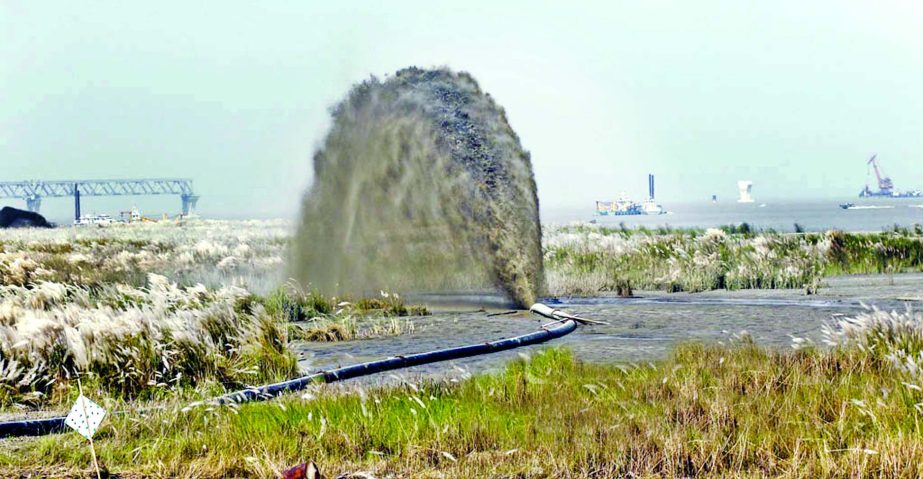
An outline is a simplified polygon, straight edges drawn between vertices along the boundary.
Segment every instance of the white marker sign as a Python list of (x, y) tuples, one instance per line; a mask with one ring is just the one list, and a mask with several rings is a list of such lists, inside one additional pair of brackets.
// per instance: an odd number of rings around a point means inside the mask
[(65, 419), (65, 424), (72, 428), (90, 441), (92, 438), (106, 414), (107, 411), (81, 394), (78, 398)]

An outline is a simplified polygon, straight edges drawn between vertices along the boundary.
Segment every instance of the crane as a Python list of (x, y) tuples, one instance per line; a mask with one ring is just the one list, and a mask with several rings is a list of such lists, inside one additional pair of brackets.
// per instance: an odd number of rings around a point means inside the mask
[(891, 178), (884, 175), (881, 170), (877, 158), (877, 154), (873, 154), (866, 164), (870, 165), (874, 169), (878, 183), (879, 188), (881, 192), (887, 195), (890, 195), (894, 187)]
[(878, 184), (878, 191), (872, 191), (867, 180), (863, 190), (859, 192), (859, 197), (877, 197), (900, 198), (918, 198), (923, 197), (923, 190), (912, 190), (900, 192), (894, 190), (894, 185), (891, 178), (885, 175), (880, 167), (880, 163), (877, 158), (877, 154), (875, 154), (867, 161), (868, 169), (867, 175), (871, 175), (871, 169), (874, 168)]

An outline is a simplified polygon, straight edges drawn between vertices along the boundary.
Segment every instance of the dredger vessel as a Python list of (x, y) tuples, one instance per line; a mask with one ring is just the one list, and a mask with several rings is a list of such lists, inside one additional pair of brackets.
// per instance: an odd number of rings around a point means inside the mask
[(596, 214), (603, 216), (613, 215), (618, 216), (643, 215), (658, 215), (667, 213), (663, 207), (655, 201), (654, 190), (654, 175), (648, 174), (649, 198), (641, 203), (635, 202), (627, 198), (622, 194), (616, 201), (596, 201)]

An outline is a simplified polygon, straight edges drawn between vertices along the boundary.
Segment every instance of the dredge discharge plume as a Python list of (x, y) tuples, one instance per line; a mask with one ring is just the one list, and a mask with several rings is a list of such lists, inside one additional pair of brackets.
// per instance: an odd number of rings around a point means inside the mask
[(541, 236), (536, 189), (529, 153), (524, 151), (502, 108), (481, 90), (470, 74), (441, 69), (405, 68), (383, 82), (373, 77), (355, 86), (341, 103), (332, 108), (333, 125), (321, 148), (314, 155), (314, 181), (303, 200), (301, 221), (294, 249), (294, 275), (304, 283), (331, 294), (362, 294), (382, 289), (400, 291), (446, 291), (499, 289), (518, 305), (527, 307), (534, 302), (543, 278)]

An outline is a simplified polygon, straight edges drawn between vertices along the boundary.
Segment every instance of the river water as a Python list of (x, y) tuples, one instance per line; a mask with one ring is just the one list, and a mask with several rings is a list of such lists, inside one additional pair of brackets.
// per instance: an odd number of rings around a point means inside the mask
[[(616, 226), (622, 223), (629, 227), (657, 227), (667, 225), (674, 227), (700, 227), (704, 228), (746, 222), (758, 228), (789, 232), (794, 230), (794, 224), (798, 223), (807, 231), (822, 231), (833, 229), (848, 231), (876, 231), (890, 229), (896, 224), (907, 228), (923, 222), (923, 198), (890, 199), (850, 198), (823, 200), (771, 201), (742, 204), (729, 200), (715, 203), (706, 202), (663, 204), (669, 214), (652, 216), (595, 216), (592, 204), (582, 208), (543, 208), (542, 221), (549, 224), (562, 224), (595, 220), (601, 225)], [(873, 209), (844, 209), (838, 206), (844, 203), (877, 207)]]
[[(904, 274), (890, 278), (886, 276), (855, 276), (830, 278), (818, 295), (806, 296), (799, 290), (768, 290), (718, 291), (692, 294), (684, 293), (638, 292), (636, 298), (601, 297), (547, 301), (557, 308), (609, 323), (605, 325), (582, 327), (566, 337), (540, 345), (489, 355), (407, 369), (397, 374), (383, 374), (360, 380), (364, 384), (391, 383), (401, 378), (452, 377), (497, 370), (520, 354), (530, 354), (547, 345), (568, 347), (581, 360), (608, 363), (643, 363), (664, 358), (677, 343), (692, 341), (713, 343), (732, 340), (734, 336), (746, 331), (758, 344), (773, 348), (789, 348), (793, 337), (808, 338), (818, 343), (823, 339), (821, 327), (835, 318), (861, 312), (866, 305), (888, 310), (923, 306), (923, 274)], [(524, 313), (490, 316), (500, 310), (477, 311), (435, 304), (433, 315), (414, 319), (415, 331), (401, 336), (333, 343), (305, 343), (298, 348), (303, 357), (300, 365), (307, 370), (319, 370), (392, 356), (476, 343), (518, 335), (536, 330), (544, 323), (541, 319)]]

